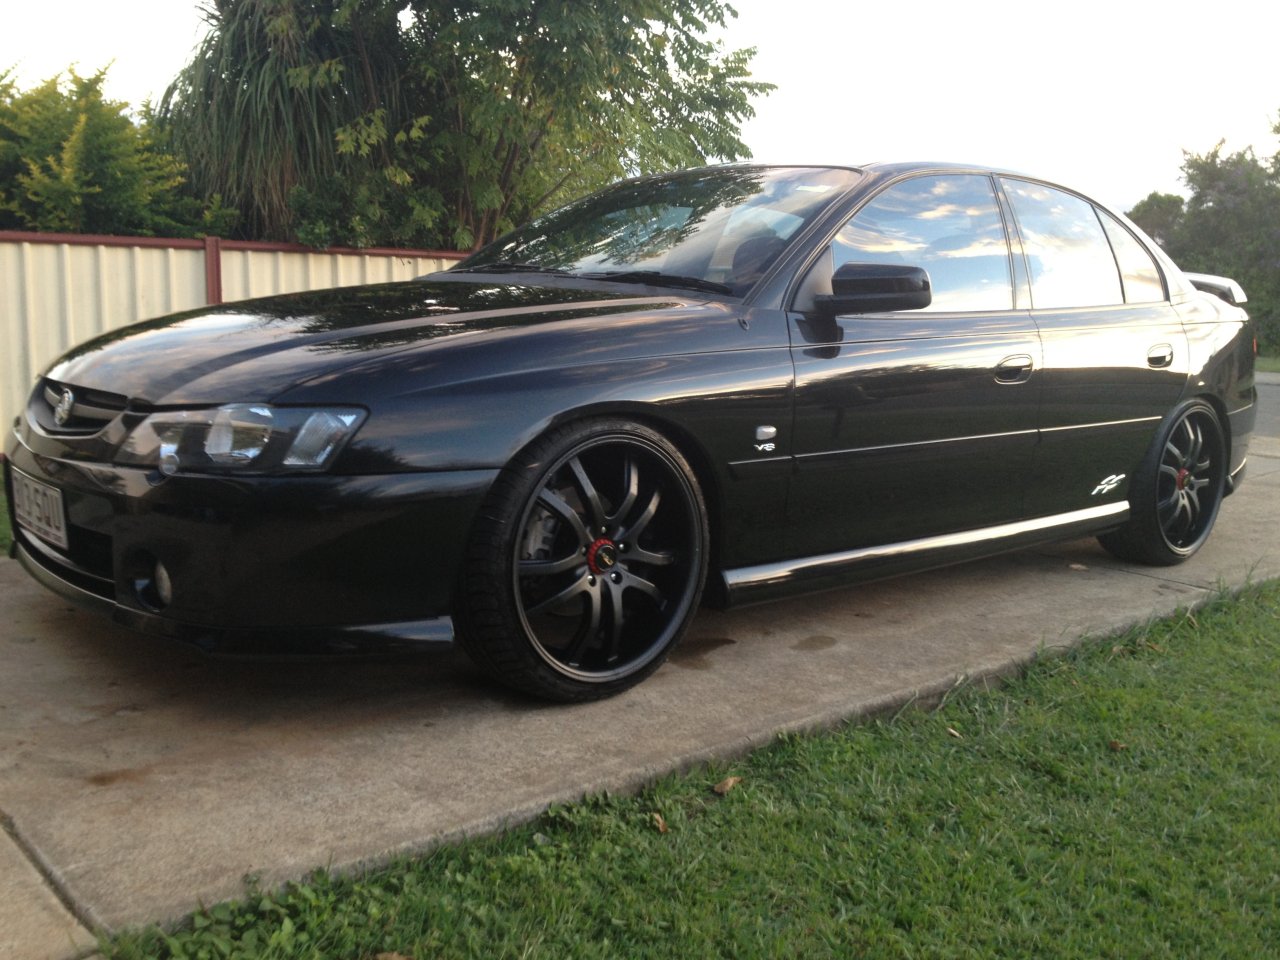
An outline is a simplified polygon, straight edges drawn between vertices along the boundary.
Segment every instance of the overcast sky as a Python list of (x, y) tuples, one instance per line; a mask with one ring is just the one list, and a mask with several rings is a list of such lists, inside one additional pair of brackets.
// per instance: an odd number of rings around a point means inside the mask
[[(739, 14), (725, 38), (729, 47), (756, 46), (755, 77), (778, 85), (742, 132), (755, 157), (764, 161), (860, 163), (876, 160), (956, 160), (1018, 169), (1065, 183), (1125, 210), (1152, 190), (1179, 191), (1182, 151), (1205, 152), (1223, 137), (1231, 150), (1250, 145), (1266, 157), (1280, 149), (1270, 129), (1280, 112), (1280, 74), (1275, 69), (1280, 6), (1242, 1), (1075, 0), (1055, 5), (1026, 0), (918, 0), (900, 3), (811, 0), (733, 0)], [(23, 88), (77, 63), (84, 74), (112, 62), (107, 94), (134, 104), (160, 95), (204, 32), (198, 3), (185, 0), (53, 0), (40, 4), (8, 0), (0, 42), (0, 69), (13, 66)]]

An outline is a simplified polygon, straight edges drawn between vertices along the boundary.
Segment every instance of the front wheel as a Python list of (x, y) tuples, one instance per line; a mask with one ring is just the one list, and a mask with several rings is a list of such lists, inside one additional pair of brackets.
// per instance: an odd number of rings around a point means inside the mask
[(687, 461), (664, 436), (641, 424), (616, 419), (573, 424), (548, 433), (518, 455), (499, 477), (475, 525), (461, 590), (459, 617), (463, 645), (480, 665), (506, 684), (541, 697), (565, 701), (598, 699), (627, 689), (656, 670), (688, 626), (700, 598), (707, 565), (708, 526), (702, 495)]
[(1194, 554), (1208, 538), (1214, 524), (1225, 488), (1227, 453), (1220, 421), (1213, 407), (1201, 400), (1192, 400), (1174, 413), (1149, 450), (1131, 486), (1129, 522), (1123, 527), (1098, 538), (1102, 545), (1115, 556), (1126, 560), (1165, 566), (1180, 563)]

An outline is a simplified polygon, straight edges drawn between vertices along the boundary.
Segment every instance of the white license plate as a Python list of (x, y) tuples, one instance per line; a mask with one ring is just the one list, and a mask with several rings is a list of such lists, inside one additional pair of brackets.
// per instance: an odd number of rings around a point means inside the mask
[(17, 525), (33, 534), (65, 550), (68, 546), (67, 534), (62, 492), (57, 488), (35, 480), (13, 469), (12, 475), (15, 514)]

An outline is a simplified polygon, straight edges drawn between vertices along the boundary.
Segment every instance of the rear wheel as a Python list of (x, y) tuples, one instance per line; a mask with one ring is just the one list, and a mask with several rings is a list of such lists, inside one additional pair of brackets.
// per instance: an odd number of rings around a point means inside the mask
[(1188, 559), (1205, 543), (1214, 525), (1225, 487), (1227, 453), (1220, 421), (1212, 406), (1201, 400), (1192, 400), (1174, 414), (1148, 452), (1131, 487), (1129, 521), (1123, 528), (1099, 537), (1101, 544), (1118, 558), (1155, 565), (1173, 565)]
[(708, 527), (702, 497), (688, 463), (666, 438), (644, 425), (620, 420), (599, 420), (572, 425), (548, 433), (515, 458), (496, 483), (474, 531), (461, 591), (460, 624), (463, 644), (476, 661), (504, 683), (539, 696), (560, 700), (595, 700), (630, 687), (655, 671), (686, 629), (700, 598), (707, 562)]

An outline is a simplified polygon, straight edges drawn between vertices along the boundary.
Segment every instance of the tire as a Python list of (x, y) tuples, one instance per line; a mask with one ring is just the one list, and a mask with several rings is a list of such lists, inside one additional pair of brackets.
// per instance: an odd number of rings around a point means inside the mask
[(1145, 456), (1130, 489), (1130, 517), (1125, 526), (1097, 538), (1107, 550), (1121, 559), (1159, 566), (1180, 564), (1197, 552), (1209, 536), (1217, 516), (1225, 487), (1227, 453), (1221, 423), (1213, 407), (1201, 400), (1191, 400), (1173, 413)]
[(592, 420), (553, 429), (516, 456), (501, 473), (475, 522), (460, 589), (458, 616), (462, 645), (479, 665), (504, 684), (539, 697), (562, 701), (602, 699), (631, 687), (655, 671), (682, 636), (698, 606), (706, 574), (709, 533), (704, 501), (689, 463), (665, 437), (646, 426), (623, 420)]

